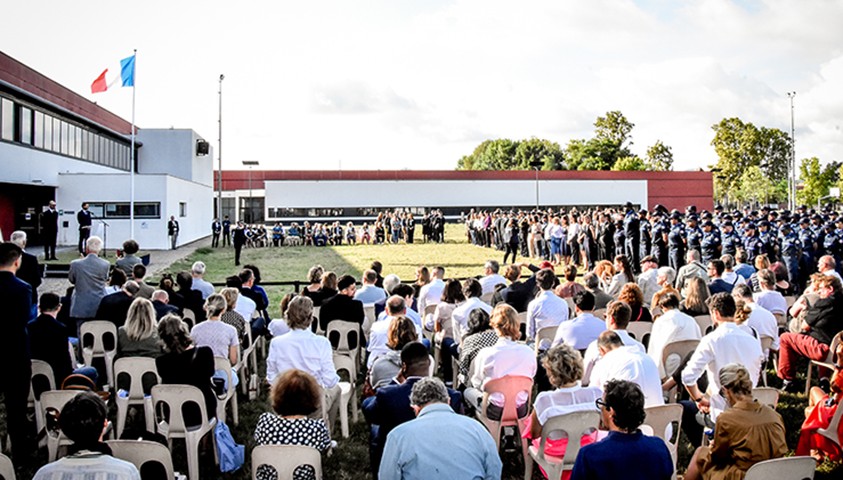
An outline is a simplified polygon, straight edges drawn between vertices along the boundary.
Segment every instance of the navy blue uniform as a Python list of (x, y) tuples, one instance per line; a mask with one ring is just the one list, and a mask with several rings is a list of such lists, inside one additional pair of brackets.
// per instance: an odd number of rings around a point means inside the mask
[(719, 257), (719, 252), (721, 244), (721, 239), (719, 233), (713, 230), (704, 233), (701, 242), (701, 251), (703, 263), (706, 264), (710, 261)]
[(703, 234), (702, 230), (697, 226), (692, 227), (688, 226), (686, 229), (686, 245), (688, 250), (693, 250), (701, 251), (701, 246)]
[(631, 262), (634, 271), (640, 269), (639, 253), (640, 247), (640, 222), (637, 214), (633, 211), (629, 211), (626, 215), (623, 222), (625, 239), (625, 247), (624, 252)]
[(747, 255), (747, 263), (751, 265), (754, 263), (754, 259), (760, 254), (765, 253), (763, 244), (761, 240), (756, 233), (750, 236), (749, 235), (745, 236), (743, 240), (744, 249)]
[(670, 229), (669, 224), (663, 221), (657, 221), (652, 228), (652, 243), (651, 254), (658, 259), (659, 266), (664, 266), (668, 265), (668, 255), (667, 242), (665, 238)]
[(684, 226), (680, 223), (671, 226), (668, 235), (669, 262), (669, 266), (678, 272), (679, 269), (684, 265), (685, 245), (685, 235)]
[(799, 264), (801, 248), (799, 238), (793, 232), (789, 232), (786, 234), (781, 234), (781, 245), (780, 250), (783, 262), (788, 270), (789, 280), (792, 284), (796, 284), (799, 280)]
[(737, 248), (742, 245), (740, 237), (733, 230), (729, 232), (721, 234), (721, 238), (722, 254), (728, 254), (733, 256), (737, 253)]
[(651, 234), (652, 228), (650, 222), (645, 219), (641, 219), (640, 224), (640, 239), (639, 258), (643, 258), (650, 254), (652, 243), (652, 238)]

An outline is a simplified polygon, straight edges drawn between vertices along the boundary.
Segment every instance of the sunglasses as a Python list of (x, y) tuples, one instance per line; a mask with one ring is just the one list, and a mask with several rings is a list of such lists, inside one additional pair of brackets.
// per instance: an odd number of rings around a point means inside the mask
[(602, 409), (610, 407), (608, 405), (603, 399), (599, 398), (595, 400), (595, 404), (597, 408), (602, 410)]

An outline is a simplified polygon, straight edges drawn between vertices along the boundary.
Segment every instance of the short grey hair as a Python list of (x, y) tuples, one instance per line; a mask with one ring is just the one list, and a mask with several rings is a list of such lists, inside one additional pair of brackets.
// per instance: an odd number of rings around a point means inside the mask
[(26, 245), (27, 239), (27, 234), (23, 231), (18, 230), (13, 232), (10, 237), (10, 242), (13, 243), (22, 249), (24, 249)]
[(198, 261), (193, 263), (191, 270), (193, 274), (199, 275), (203, 275), (204, 274), (206, 269), (206, 265), (202, 261)]
[(396, 286), (397, 287), (401, 282), (400, 278), (395, 274), (390, 274), (384, 277), (383, 284), (384, 290), (390, 295)]
[(583, 280), (585, 285), (589, 290), (593, 290), (597, 288), (599, 284), (599, 280), (596, 274), (592, 272), (588, 272), (583, 276)]
[(90, 236), (86, 242), (86, 246), (87, 250), (91, 253), (98, 254), (101, 252), (103, 246), (103, 242), (101, 238), (97, 236)]
[(485, 269), (490, 269), (493, 273), (497, 274), (499, 271), (500, 265), (498, 264), (500, 263), (495, 260), (488, 260), (485, 264)]
[(438, 403), (449, 404), (450, 397), (444, 383), (439, 378), (433, 377), (425, 377), (414, 384), (412, 388), (410, 399), (411, 405), (421, 407), (434, 403)]
[(686, 258), (693, 262), (696, 261), (700, 261), (701, 256), (699, 250), (695, 249), (692, 249), (687, 252), (687, 254)]
[(658, 270), (657, 276), (663, 276), (668, 283), (673, 284), (676, 276), (676, 271), (672, 267), (666, 266), (664, 267), (660, 267)]
[(160, 301), (166, 303), (169, 301), (169, 297), (168, 293), (164, 290), (163, 290), (158, 289), (153, 291), (151, 298), (154, 302), (155, 300)]

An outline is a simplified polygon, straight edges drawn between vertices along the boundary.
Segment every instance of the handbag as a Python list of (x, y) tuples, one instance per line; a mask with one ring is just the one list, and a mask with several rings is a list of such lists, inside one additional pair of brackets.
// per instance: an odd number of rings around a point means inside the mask
[(218, 454), (220, 471), (225, 473), (235, 471), (242, 467), (245, 461), (245, 446), (236, 443), (228, 427), (224, 422), (218, 421), (214, 432)]

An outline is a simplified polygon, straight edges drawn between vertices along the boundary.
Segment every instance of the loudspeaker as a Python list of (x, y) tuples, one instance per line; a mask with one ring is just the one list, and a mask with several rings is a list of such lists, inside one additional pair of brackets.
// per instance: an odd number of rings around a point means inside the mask
[(201, 156), (208, 155), (209, 153), (209, 144), (207, 141), (203, 140), (197, 140), (196, 154)]

